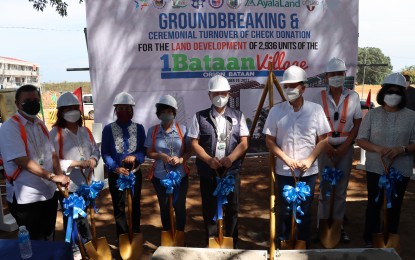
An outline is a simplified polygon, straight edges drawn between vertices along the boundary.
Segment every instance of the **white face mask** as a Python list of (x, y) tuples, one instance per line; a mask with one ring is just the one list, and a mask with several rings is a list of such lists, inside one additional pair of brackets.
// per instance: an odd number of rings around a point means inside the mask
[(228, 96), (218, 95), (220, 96), (216, 96), (212, 98), (212, 104), (216, 107), (221, 108), (225, 106), (228, 102)]
[(330, 86), (338, 88), (336, 87), (342, 87), (344, 84), (345, 80), (345, 76), (334, 76), (329, 78), (328, 77), (328, 82)]
[(402, 96), (395, 94), (388, 94), (384, 96), (384, 102), (390, 107), (394, 107), (398, 105), (401, 101), (402, 100)]
[(300, 89), (298, 88), (288, 88), (284, 89), (284, 90), (286, 97), (287, 101), (291, 101), (295, 100), (301, 96), (300, 91)]
[(74, 123), (78, 121), (80, 117), (80, 111), (78, 110), (70, 110), (72, 111), (65, 112), (63, 116), (65, 120), (69, 122)]

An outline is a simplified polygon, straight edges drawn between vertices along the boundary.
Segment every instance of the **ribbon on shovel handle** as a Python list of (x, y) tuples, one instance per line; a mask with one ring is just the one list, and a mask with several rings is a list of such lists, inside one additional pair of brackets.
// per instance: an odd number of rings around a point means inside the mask
[(75, 193), (73, 193), (68, 196), (68, 197), (63, 199), (63, 210), (64, 208), (63, 214), (68, 217), (68, 222), (66, 232), (65, 242), (69, 243), (71, 242), (71, 238), (72, 236), (72, 241), (75, 241), (77, 237), (78, 232), (77, 230), (77, 226), (75, 220), (79, 218), (85, 218), (87, 215), (85, 211), (84, 211), (86, 206), (84, 198)]
[[(324, 182), (327, 182), (330, 186), (331, 187), (338, 185), (337, 184), (343, 176), (344, 175), (344, 171), (340, 169), (335, 169), (337, 168), (333, 167), (326, 166), (323, 171), (322, 174), (322, 180), (320, 183), (320, 190), (322, 190), (322, 186)], [(325, 193), (326, 198), (327, 197), (330, 197), (330, 189), (327, 189)]]
[(86, 206), (93, 205), (93, 207), (96, 214), (98, 211), (96, 207), (95, 200), (104, 186), (104, 182), (102, 181), (92, 181), (91, 185), (84, 184), (80, 185), (80, 186), (76, 192), (78, 195), (83, 197), (85, 201)]
[(235, 183), (235, 179), (233, 175), (228, 175), (224, 178), (216, 177), (217, 185), (215, 190), (213, 194), (215, 196), (217, 196), (217, 208), (218, 208), (217, 212), (217, 216), (215, 216), (213, 220), (215, 221), (218, 219), (222, 219), (223, 217), (222, 207), (223, 205), (228, 203), (227, 199), (227, 195), (232, 192), (234, 191)]
[(290, 206), (288, 207), (292, 210), (295, 221), (299, 224), (302, 221), (298, 218), (297, 217), (297, 212), (300, 216), (304, 215), (304, 213), (301, 208), (301, 203), (306, 200), (306, 197), (310, 196), (310, 187), (304, 182), (298, 182), (295, 187), (289, 185), (285, 185), (283, 189), (283, 196)]
[(384, 188), (386, 193), (387, 203), (387, 208), (391, 208), (392, 206), (391, 199), (392, 195), (396, 197), (398, 196), (396, 190), (396, 183), (401, 181), (403, 180), (403, 176), (398, 170), (393, 167), (391, 167), (388, 172), (384, 172), (384, 173), (379, 179), (378, 186), (380, 189), (378, 194), (375, 200), (377, 202), (379, 201), (381, 189)]
[(160, 180), (160, 182), (166, 189), (166, 194), (173, 194), (173, 203), (175, 203), (177, 199), (178, 195), (178, 190), (180, 186), (181, 178), (181, 173), (175, 170), (171, 170), (166, 176), (166, 179), (164, 179)]

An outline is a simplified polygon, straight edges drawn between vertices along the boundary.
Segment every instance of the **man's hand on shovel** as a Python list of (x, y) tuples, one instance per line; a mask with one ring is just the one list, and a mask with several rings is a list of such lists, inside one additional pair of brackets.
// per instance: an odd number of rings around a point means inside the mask
[(213, 158), (209, 159), (208, 163), (209, 167), (215, 170), (217, 170), (219, 168), (223, 167), (223, 166), (219, 160), (215, 157), (211, 157)]
[(129, 175), (129, 170), (126, 168), (122, 167), (118, 167), (118, 169), (117, 167), (115, 171), (117, 174), (121, 174), (127, 176)]

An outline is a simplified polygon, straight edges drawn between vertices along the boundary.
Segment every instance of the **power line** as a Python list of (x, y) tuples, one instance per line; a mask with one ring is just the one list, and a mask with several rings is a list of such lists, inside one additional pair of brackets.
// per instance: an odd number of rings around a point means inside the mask
[(0, 26), (0, 29), (16, 29), (33, 30), (50, 31), (60, 31), (64, 32), (71, 31), (75, 32), (81, 31), (81, 29), (73, 30), (75, 29), (69, 30), (71, 29), (58, 29), (48, 28), (32, 27), (14, 26)]

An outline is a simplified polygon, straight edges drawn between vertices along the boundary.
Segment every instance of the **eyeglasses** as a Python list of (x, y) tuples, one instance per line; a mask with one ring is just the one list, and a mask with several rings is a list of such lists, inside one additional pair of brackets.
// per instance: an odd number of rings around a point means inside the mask
[(336, 121), (339, 119), (339, 113), (336, 111), (334, 114), (333, 120)]

